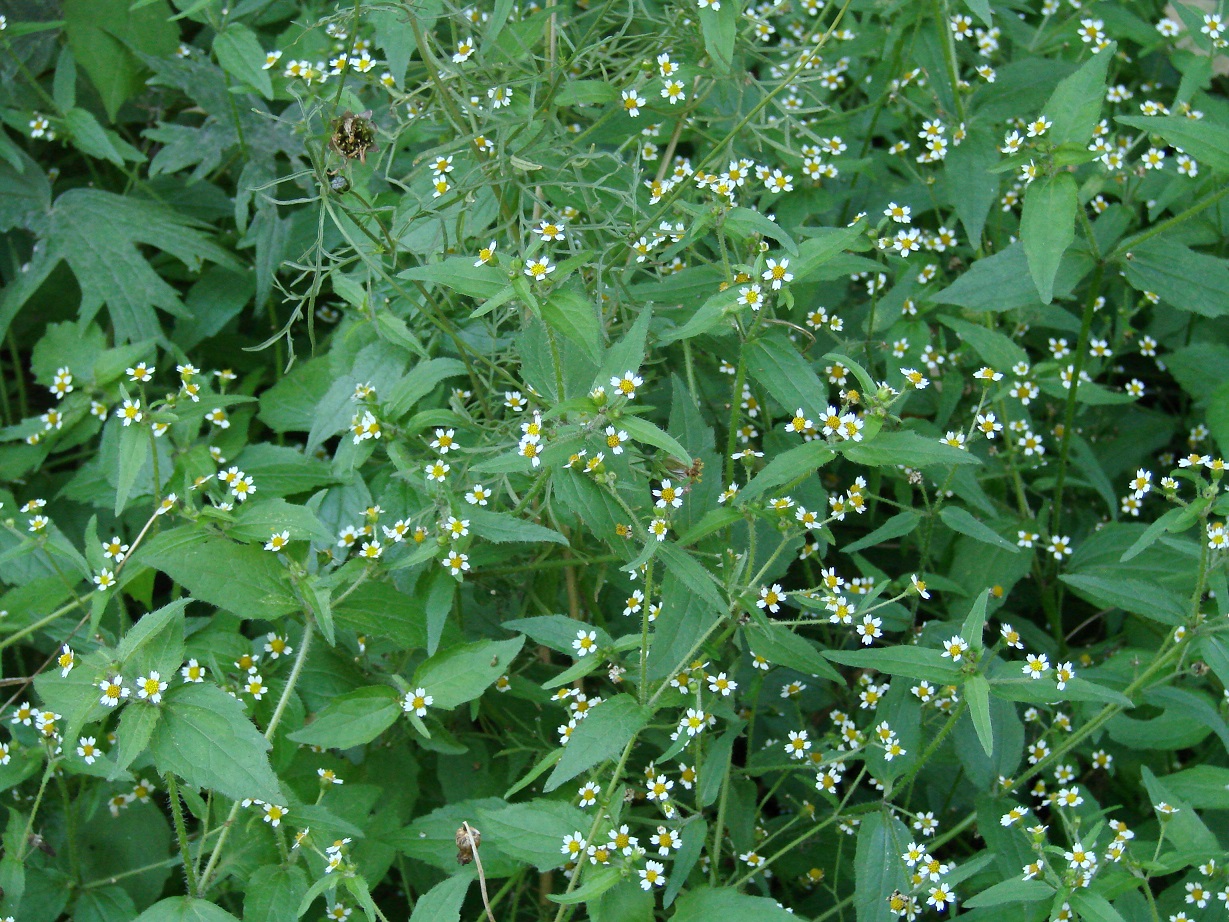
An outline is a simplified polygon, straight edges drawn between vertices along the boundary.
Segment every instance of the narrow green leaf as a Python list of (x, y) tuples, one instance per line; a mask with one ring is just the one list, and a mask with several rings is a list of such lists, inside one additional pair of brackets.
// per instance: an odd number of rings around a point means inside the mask
[(637, 703), (634, 697), (628, 694), (620, 694), (609, 699), (591, 710), (574, 730), (555, 769), (545, 783), (544, 791), (549, 792), (603, 761), (616, 757), (633, 737), (647, 725), (652, 713)]
[(954, 506), (944, 506), (938, 515), (945, 525), (955, 531), (1013, 554), (1019, 553), (1021, 549), (1014, 543), (1005, 539), (996, 532), (979, 521), (965, 509)]
[(979, 740), (988, 757), (992, 754), (994, 740), (989, 701), (989, 684), (983, 676), (975, 675), (967, 679), (963, 686), (973, 722)]
[(648, 444), (667, 452), (686, 465), (690, 466), (693, 460), (685, 448), (673, 437), (651, 422), (640, 417), (628, 415), (620, 417), (616, 422), (617, 427), (626, 430), (633, 440)]
[(214, 38), (213, 50), (223, 70), (233, 78), (256, 90), (266, 99), (273, 99), (273, 86), (269, 71), (264, 69), (265, 51), (254, 33), (241, 23), (230, 22), (222, 32)]

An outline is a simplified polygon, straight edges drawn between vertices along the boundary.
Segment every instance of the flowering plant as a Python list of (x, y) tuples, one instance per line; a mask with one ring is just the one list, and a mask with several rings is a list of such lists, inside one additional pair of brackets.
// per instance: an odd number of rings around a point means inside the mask
[(5, 333), (0, 429), (0, 789), (11, 793), (0, 863), (0, 917), (43, 920), (545, 919), (911, 919), (1008, 910), (1027, 920), (1194, 922), (1229, 910), (1227, 709), (1229, 361), (1224, 23), (1217, 11), (1144, 3), (766, 0), (387, 2), (0, 1), (0, 332)]

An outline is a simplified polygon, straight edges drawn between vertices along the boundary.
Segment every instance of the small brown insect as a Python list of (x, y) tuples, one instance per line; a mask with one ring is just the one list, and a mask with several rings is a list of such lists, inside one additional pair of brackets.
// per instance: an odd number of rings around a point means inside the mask
[(466, 865), (472, 863), (474, 859), (474, 850), (481, 844), (481, 832), (466, 822), (457, 829), (455, 839), (458, 850), (457, 860), (459, 864)]
[(370, 120), (373, 111), (369, 110), (357, 115), (347, 110), (343, 115), (333, 121), (333, 131), (330, 141), (330, 147), (348, 159), (358, 159), (363, 163), (368, 152), (378, 151), (375, 126)]
[(31, 833), (28, 837), (27, 841), (32, 848), (36, 848), (53, 858), (56, 857), (56, 852), (45, 840), (39, 833)]

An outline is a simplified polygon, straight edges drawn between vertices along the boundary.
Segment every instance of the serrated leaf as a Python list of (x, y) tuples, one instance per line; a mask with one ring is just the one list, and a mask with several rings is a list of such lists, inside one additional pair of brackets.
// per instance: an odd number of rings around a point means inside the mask
[(434, 699), (432, 707), (438, 709), (450, 709), (479, 697), (501, 675), (505, 673), (524, 643), (524, 636), (504, 641), (484, 640), (456, 646), (439, 652), (419, 665), (412, 684), (416, 687), (423, 687)]
[(1105, 91), (1107, 69), (1117, 49), (1116, 43), (1111, 42), (1108, 47), (1093, 55), (1073, 73), (1059, 83), (1041, 111), (1054, 123), (1047, 133), (1047, 140), (1056, 147), (1065, 144), (1086, 145), (1091, 139), (1099, 118)]
[(1019, 554), (1021, 549), (1014, 543), (1004, 538), (988, 526), (979, 521), (965, 509), (954, 506), (945, 506), (940, 510), (939, 517), (948, 528), (977, 540), (1013, 554)]
[(461, 517), (469, 520), (473, 531), (477, 536), (496, 543), (533, 543), (546, 542), (558, 544), (566, 547), (569, 543), (566, 537), (554, 530), (519, 518), (508, 513), (497, 512), (474, 507), (466, 510)]
[(395, 723), (402, 712), (401, 697), (394, 688), (386, 686), (372, 686), (358, 689), (333, 699), (311, 722), (301, 729), (288, 735), (289, 739), (302, 744), (318, 746), (329, 749), (346, 749), (371, 742)]
[(228, 22), (224, 30), (214, 38), (213, 50), (223, 70), (238, 81), (257, 90), (266, 99), (273, 99), (273, 86), (269, 71), (264, 69), (265, 51), (254, 33), (241, 23)]
[(1229, 172), (1229, 127), (1208, 119), (1193, 119), (1184, 115), (1163, 116), (1117, 116), (1114, 121), (1160, 137), (1172, 146), (1180, 148), (1196, 159), (1199, 163), (1219, 172)]
[(549, 792), (599, 763), (616, 757), (633, 737), (646, 726), (652, 715), (648, 709), (643, 707), (630, 694), (619, 694), (592, 708), (573, 731), (554, 770), (545, 783), (543, 790)]
[(744, 345), (744, 356), (748, 374), (752, 380), (764, 388), (781, 406), (784, 411), (791, 414), (800, 406), (812, 421), (822, 419), (828, 402), (826, 387), (821, 383), (815, 370), (783, 334), (771, 333)]

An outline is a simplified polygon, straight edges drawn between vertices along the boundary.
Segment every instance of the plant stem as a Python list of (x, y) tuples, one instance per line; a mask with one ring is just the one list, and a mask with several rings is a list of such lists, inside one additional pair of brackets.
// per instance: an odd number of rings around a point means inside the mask
[(173, 772), (166, 772), (165, 777), (179, 850), (183, 865), (187, 889), (189, 897), (195, 898), (198, 892), (197, 883), (192, 860), (189, 853), (187, 832), (178, 787), (178, 782)]

